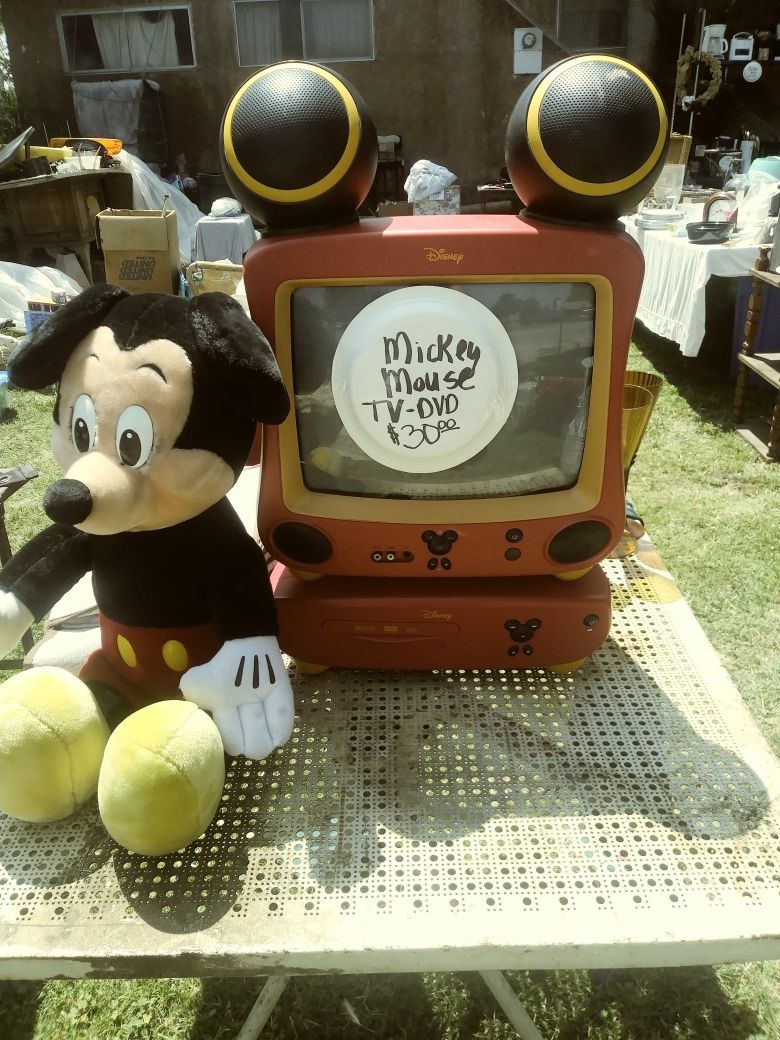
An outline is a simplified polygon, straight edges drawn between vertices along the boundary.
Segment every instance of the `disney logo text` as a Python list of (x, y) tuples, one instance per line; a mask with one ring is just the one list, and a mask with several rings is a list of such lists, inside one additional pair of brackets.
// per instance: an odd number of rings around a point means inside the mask
[(458, 264), (463, 260), (464, 256), (462, 253), (450, 252), (443, 248), (425, 247), (425, 259), (430, 262), (453, 261)]

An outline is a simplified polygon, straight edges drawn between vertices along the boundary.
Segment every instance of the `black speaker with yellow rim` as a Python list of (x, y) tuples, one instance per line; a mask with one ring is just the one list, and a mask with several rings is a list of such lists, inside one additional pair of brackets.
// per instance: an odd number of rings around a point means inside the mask
[(511, 115), (506, 134), (506, 167), (515, 189), (530, 215), (581, 222), (607, 223), (632, 210), (648, 192), (664, 163), (669, 141), (669, 126), (664, 104), (656, 86), (643, 71), (623, 59), (607, 54), (584, 54), (565, 59), (538, 75), (521, 95)]
[(233, 96), (225, 112), (220, 133), (220, 154), (224, 174), (233, 196), (271, 233), (306, 231), (357, 220), (357, 211), (372, 186), (379, 152), (376, 131), (362, 98), (349, 83), (332, 70), (314, 63), (291, 61), (270, 65), (248, 79)]

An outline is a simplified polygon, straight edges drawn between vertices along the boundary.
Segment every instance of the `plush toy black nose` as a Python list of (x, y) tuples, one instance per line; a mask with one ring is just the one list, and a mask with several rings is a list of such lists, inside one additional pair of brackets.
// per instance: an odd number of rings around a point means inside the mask
[(46, 490), (43, 500), (43, 508), (50, 519), (56, 523), (71, 525), (75, 525), (83, 521), (90, 515), (93, 505), (92, 497), (89, 488), (81, 482), (76, 480), (65, 478), (54, 483)]

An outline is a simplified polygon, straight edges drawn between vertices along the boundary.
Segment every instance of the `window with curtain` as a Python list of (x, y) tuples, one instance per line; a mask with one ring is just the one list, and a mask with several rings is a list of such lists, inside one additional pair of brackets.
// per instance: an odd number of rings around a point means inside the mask
[(60, 22), (66, 71), (73, 73), (101, 71), (140, 71), (194, 66), (194, 56), (189, 9), (185, 7), (161, 7), (154, 8), (114, 10), (103, 12), (60, 14)]
[(251, 2), (235, 2), (234, 7), (238, 47), (239, 65), (267, 65), (285, 57), (282, 39), (282, 25), (283, 5), (282, 0), (251, 0)]
[(303, 58), (320, 61), (368, 60), (374, 58), (372, 0), (234, 0), (239, 62), (240, 66), (258, 66), (285, 59)]
[(370, 0), (302, 0), (304, 57), (314, 60), (354, 60), (373, 56), (372, 14)]

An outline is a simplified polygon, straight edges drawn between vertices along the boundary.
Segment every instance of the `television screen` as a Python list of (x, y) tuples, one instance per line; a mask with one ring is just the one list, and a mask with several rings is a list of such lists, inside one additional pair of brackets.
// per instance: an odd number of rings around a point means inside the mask
[(312, 285), (294, 289), (291, 301), (291, 339), (295, 414), (303, 480), (309, 491), (364, 497), (403, 499), (469, 499), (524, 496), (570, 488), (577, 482), (583, 455), (594, 354), (596, 292), (588, 281), (475, 280), (458, 282)]

